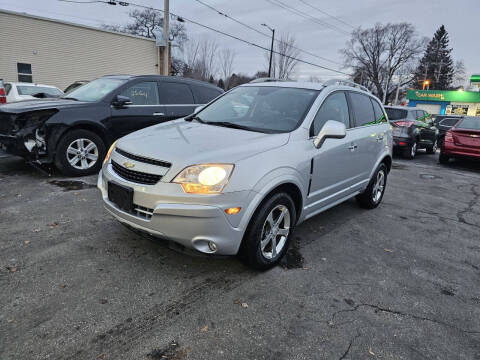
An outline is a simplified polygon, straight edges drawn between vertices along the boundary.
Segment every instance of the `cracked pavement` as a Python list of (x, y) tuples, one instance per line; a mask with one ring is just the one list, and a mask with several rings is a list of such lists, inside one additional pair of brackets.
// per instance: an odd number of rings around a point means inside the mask
[(165, 242), (144, 237), (121, 226), (103, 210), (98, 191), (94, 187), (96, 176), (69, 180), (55, 173), (50, 177), (33, 169), (18, 158), (0, 155), (0, 359), (311, 359), (480, 359), (480, 163), (457, 162), (443, 167), (437, 164), (437, 157), (420, 152), (414, 161), (395, 158), (383, 202), (379, 208), (371, 211), (360, 209), (354, 201), (349, 201), (311, 219), (297, 228), (291, 250), (282, 265), (263, 273), (250, 271), (235, 258), (212, 258), (188, 255), (171, 249)]

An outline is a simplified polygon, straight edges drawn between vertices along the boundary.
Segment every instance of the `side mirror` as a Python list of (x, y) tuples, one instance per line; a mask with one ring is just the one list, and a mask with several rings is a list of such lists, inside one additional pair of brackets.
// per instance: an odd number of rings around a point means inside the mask
[(314, 146), (319, 149), (323, 144), (326, 139), (329, 138), (340, 139), (346, 137), (346, 128), (345, 124), (341, 123), (342, 122), (332, 120), (328, 120), (324, 125), (317, 136), (315, 137), (314, 142)]
[(204, 106), (199, 106), (195, 108), (194, 113), (196, 113), (200, 111), (202, 109), (203, 109)]
[(112, 104), (115, 107), (121, 108), (126, 106), (132, 104), (132, 102), (130, 98), (126, 96), (118, 95), (113, 99)]

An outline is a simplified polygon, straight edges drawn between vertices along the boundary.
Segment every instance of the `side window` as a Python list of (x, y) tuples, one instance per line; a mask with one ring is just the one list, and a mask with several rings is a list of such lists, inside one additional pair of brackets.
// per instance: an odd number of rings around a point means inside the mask
[(369, 97), (363, 94), (358, 93), (354, 92), (350, 92), (350, 96), (356, 123), (357, 127), (363, 126), (370, 125), (375, 123), (375, 117), (373, 107)]
[(191, 85), (196, 101), (196, 104), (205, 104), (209, 102), (218, 96), (222, 93), (221, 91), (204, 86), (196, 85)]
[(155, 81), (149, 81), (147, 82), (143, 82), (137, 83), (124, 90), (121, 95), (129, 97), (132, 101), (132, 105), (155, 105), (159, 104), (159, 100), (157, 82)]
[(8, 94), (9, 96), (10, 90), (11, 92), (12, 85), (8, 83), (6, 84), (5, 84), (4, 88), (7, 96)]
[(317, 136), (324, 124), (329, 120), (333, 120), (338, 121), (344, 123), (347, 128), (351, 127), (350, 126), (349, 111), (347, 100), (344, 92), (335, 92), (327, 97), (322, 104), (313, 121), (312, 126), (310, 130), (310, 136)]
[(160, 82), (160, 100), (161, 104), (179, 104), (177, 105), (186, 104), (195, 104), (192, 93), (189, 86), (187, 84), (171, 82)]
[(386, 116), (383, 111), (381, 106), (380, 105), (375, 99), (371, 98), (370, 99), (374, 108), (375, 122), (376, 123), (388, 122)]

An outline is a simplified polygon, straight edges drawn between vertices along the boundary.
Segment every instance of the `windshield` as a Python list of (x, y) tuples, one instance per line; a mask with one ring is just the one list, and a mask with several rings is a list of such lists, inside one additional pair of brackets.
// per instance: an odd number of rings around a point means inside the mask
[(43, 93), (56, 96), (60, 96), (64, 94), (63, 93), (62, 91), (56, 88), (52, 87), (35, 86), (23, 85), (17, 85), (17, 90), (19, 95), (32, 95), (40, 93)]
[(86, 84), (68, 93), (66, 97), (75, 99), (81, 101), (94, 102), (99, 100), (126, 82), (126, 80), (109, 78), (100, 78)]
[(474, 130), (480, 130), (480, 117), (466, 117), (455, 127), (459, 129)]
[(201, 121), (215, 125), (228, 126), (242, 128), (249, 130), (271, 133), (284, 132), (289, 132), (295, 129), (303, 120), (315, 99), (318, 94), (317, 90), (300, 89), (298, 88), (254, 86), (237, 87), (204, 109), (197, 114)]
[(389, 120), (397, 120), (406, 119), (407, 117), (407, 110), (392, 108), (390, 108), (386, 107), (385, 109)]

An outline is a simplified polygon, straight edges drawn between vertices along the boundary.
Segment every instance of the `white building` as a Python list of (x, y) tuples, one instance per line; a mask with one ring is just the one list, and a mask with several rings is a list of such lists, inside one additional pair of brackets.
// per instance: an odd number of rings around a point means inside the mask
[(117, 33), (87, 26), (15, 12), (0, 10), (0, 79), (7, 81), (23, 81), (54, 85), (63, 89), (73, 82), (79, 80), (92, 80), (101, 76), (111, 74), (159, 74), (159, 53), (154, 40), (141, 37)]

